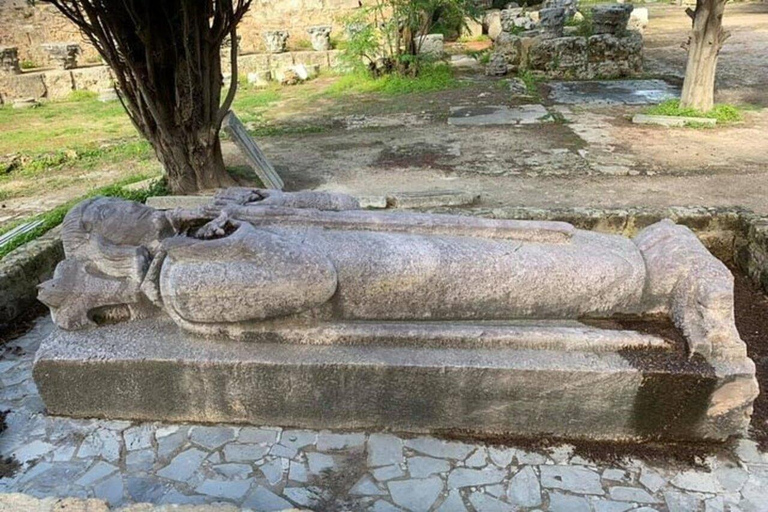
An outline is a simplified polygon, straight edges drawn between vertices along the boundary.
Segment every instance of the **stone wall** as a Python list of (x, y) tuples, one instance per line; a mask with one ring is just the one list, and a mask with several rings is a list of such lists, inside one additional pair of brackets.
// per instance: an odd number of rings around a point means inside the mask
[[(333, 25), (335, 35), (342, 30), (342, 17), (360, 6), (360, 0), (255, 0), (239, 27), (242, 52), (249, 53), (264, 51), (263, 32), (269, 30), (286, 30), (290, 33), (289, 48), (302, 49), (308, 46), (309, 36), (306, 31), (308, 27), (318, 25)], [(53, 6), (39, 2), (34, 6), (29, 6), (26, 0), (0, 0), (0, 46), (13, 46), (18, 48), (20, 59), (41, 66), (47, 66), (49, 62), (47, 53), (40, 46), (45, 43), (56, 42), (79, 42), (83, 50), (81, 62), (94, 63), (99, 61), (96, 51), (87, 43), (73, 24), (61, 15)]]
[(63, 247), (59, 235), (59, 229), (55, 229), (43, 236), (20, 247), (0, 260), (0, 321), (0, 327), (11, 322), (23, 314), (31, 307), (37, 304), (37, 285), (51, 277), (56, 266), (64, 257)]

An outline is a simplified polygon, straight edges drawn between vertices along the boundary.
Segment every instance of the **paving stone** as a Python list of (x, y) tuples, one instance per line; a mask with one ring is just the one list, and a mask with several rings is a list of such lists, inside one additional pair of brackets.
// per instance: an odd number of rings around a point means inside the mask
[(77, 485), (84, 486), (90, 486), (97, 481), (119, 470), (117, 467), (111, 464), (102, 461), (98, 461), (83, 475), (75, 482)]
[(228, 500), (238, 501), (243, 498), (251, 486), (251, 482), (242, 480), (234, 481), (209, 480), (205, 481), (195, 488), (195, 492)]
[(644, 490), (639, 488), (620, 486), (615, 486), (610, 488), (609, 492), (611, 499), (618, 501), (632, 502), (648, 504), (657, 503), (661, 501), (654, 497)]
[(290, 463), (289, 474), (288, 479), (295, 482), (306, 483), (308, 480), (308, 470), (306, 465), (301, 462), (291, 461)]
[(292, 447), (288, 447), (281, 444), (276, 444), (269, 448), (269, 454), (278, 457), (283, 457), (289, 459), (295, 458), (298, 454), (298, 449)]
[(510, 465), (514, 457), (515, 453), (513, 449), (490, 447), (488, 450), (490, 458), (492, 463), (502, 468), (505, 468)]
[(647, 80), (636, 79), (635, 80), (573, 81), (550, 82), (550, 97), (555, 103), (572, 104), (583, 104), (587, 103), (639, 105), (659, 103), (668, 99), (678, 98), (680, 93), (679, 88), (671, 85), (662, 80), (653, 79)]
[(33, 466), (28, 470), (19, 476), (17, 476), (19, 484), (23, 484), (41, 477), (53, 469), (54, 465), (48, 462), (39, 462)]
[(744, 485), (741, 492), (743, 499), (740, 505), (744, 510), (746, 512), (768, 512), (768, 500), (766, 500), (766, 481), (760, 481), (756, 476), (752, 475)]
[(190, 429), (189, 434), (189, 441), (208, 450), (214, 450), (222, 446), (227, 443), (235, 440), (237, 436), (237, 429), (230, 427), (221, 427), (195, 426)]
[(497, 498), (501, 498), (506, 494), (506, 490), (504, 485), (500, 484), (496, 484), (483, 487), (483, 491)]
[(262, 512), (282, 511), (283, 510), (292, 509), (293, 505), (285, 499), (277, 495), (268, 489), (262, 486), (258, 486), (243, 503), (243, 507), (253, 509)]
[(316, 443), (317, 437), (317, 433), (312, 431), (304, 430), (287, 430), (282, 432), (280, 443), (284, 446), (298, 450)]
[(591, 502), (595, 512), (625, 512), (635, 507), (635, 503), (620, 502), (603, 499), (598, 499)]
[(274, 485), (281, 481), (283, 477), (284, 470), (283, 463), (281, 459), (275, 459), (260, 466), (259, 469), (267, 480), (270, 485)]
[(722, 496), (717, 496), (712, 498), (706, 499), (704, 503), (705, 507), (704, 512), (725, 512), (725, 504), (724, 500)]
[(126, 450), (130, 451), (146, 449), (152, 447), (152, 439), (154, 435), (154, 427), (150, 423), (129, 428), (122, 432)]
[(518, 465), (531, 465), (535, 466), (545, 464), (547, 463), (547, 457), (541, 454), (534, 452), (530, 452), (525, 450), (515, 449), (514, 452)]
[(368, 510), (371, 512), (402, 512), (403, 509), (397, 507), (386, 501), (382, 500), (377, 500)]
[(54, 450), (52, 456), (52, 462), (67, 462), (71, 460), (77, 450), (77, 446), (73, 445), (64, 445)]
[(125, 462), (127, 470), (133, 472), (146, 472), (151, 470), (155, 461), (155, 456), (154, 452), (151, 448), (132, 452), (131, 452), (126, 455)]
[(472, 453), (469, 458), (465, 459), (465, 466), (472, 468), (483, 468), (488, 464), (487, 451), (484, 447), (480, 447)]
[(360, 433), (338, 434), (326, 431), (322, 431), (318, 434), (317, 443), (317, 449), (320, 451), (327, 451), (340, 450), (354, 448), (363, 446), (365, 442), (365, 434)]
[(40, 440), (35, 440), (14, 450), (11, 454), (20, 464), (25, 464), (28, 462), (38, 459), (52, 451), (55, 447), (50, 443)]
[(692, 491), (714, 493), (722, 492), (724, 489), (713, 474), (692, 470), (687, 470), (676, 475), (671, 481), (672, 485), (681, 489)]
[(93, 493), (95, 497), (106, 501), (110, 506), (114, 507), (122, 504), (124, 497), (124, 485), (122, 477), (119, 473), (116, 473), (97, 484), (93, 487)]
[(228, 462), (253, 462), (263, 457), (271, 451), (268, 447), (252, 444), (246, 444), (232, 443), (224, 446), (223, 452), (225, 460)]
[(202, 462), (208, 454), (196, 448), (190, 448), (175, 456), (167, 466), (157, 471), (157, 475), (169, 479), (181, 482), (184, 482), (190, 479), (200, 466)]
[(768, 463), (768, 454), (761, 453), (756, 442), (749, 439), (738, 439), (734, 452), (739, 459), (743, 462), (753, 464)]
[(459, 491), (457, 490), (453, 490), (449, 492), (447, 497), (437, 509), (436, 512), (467, 512), (467, 509)]
[(656, 493), (663, 487), (667, 484), (667, 480), (660, 475), (656, 472), (646, 468), (642, 468), (639, 482), (644, 486), (652, 493)]
[(333, 456), (321, 453), (314, 452), (310, 453), (307, 453), (307, 460), (310, 473), (316, 474), (320, 474), (324, 471), (329, 470), (334, 470), (336, 465)]
[(368, 441), (368, 453), (367, 462), (369, 466), (374, 467), (403, 463), (403, 441), (395, 436), (387, 434), (370, 434)]
[(87, 436), (83, 441), (76, 455), (79, 458), (84, 458), (101, 457), (110, 462), (115, 462), (120, 459), (121, 436), (119, 431), (104, 428), (100, 428)]
[(428, 511), (436, 501), (443, 489), (444, 485), (442, 480), (436, 476), (425, 479), (413, 479), (401, 481), (390, 481), (387, 485), (392, 499), (395, 504), (409, 511), (414, 512)]
[(279, 430), (250, 427), (243, 427), (240, 431), (237, 440), (239, 443), (252, 444), (276, 444), (279, 434)]
[[(373, 469), (372, 474), (375, 479), (380, 482), (402, 477), (405, 473), (402, 468), (398, 465), (394, 465), (390, 466), (385, 466)], [(415, 475), (411, 475), (412, 477)]]
[(472, 492), (469, 497), (469, 501), (477, 512), (515, 512), (517, 508), (489, 495), (482, 492)]
[(187, 434), (186, 429), (182, 431), (177, 431), (162, 437), (157, 437), (157, 454), (159, 459), (163, 460), (168, 458), (175, 454), (187, 441)]
[(464, 460), (474, 449), (474, 447), (463, 443), (451, 442), (433, 438), (425, 437), (418, 437), (420, 438), (410, 439), (405, 442), (405, 446), (423, 454), (438, 458), (446, 458), (460, 460)]
[(126, 480), (126, 490), (131, 499), (136, 503), (158, 503), (168, 490), (169, 488), (165, 486), (160, 482), (153, 478), (149, 477), (128, 477)]
[(412, 478), (424, 478), (433, 474), (444, 473), (450, 471), (450, 463), (445, 460), (422, 456), (415, 456), (407, 459), (408, 470)]
[(674, 491), (665, 491), (663, 494), (665, 502), (669, 511), (670, 512), (688, 512), (698, 510), (701, 504), (701, 500), (694, 494)]
[(537, 475), (531, 466), (525, 466), (511, 478), (507, 491), (507, 495), (509, 502), (522, 507), (536, 507), (540, 505), (542, 501), (540, 484)]
[(466, 468), (455, 468), (448, 474), (448, 488), (458, 488), (474, 486), (479, 486), (497, 483), (501, 482), (506, 476), (506, 472), (498, 469), (486, 469), (482, 470)]
[(253, 471), (252, 467), (248, 464), (234, 463), (225, 463), (214, 465), (212, 468), (215, 472), (229, 479), (238, 480), (248, 478)]
[(540, 467), (540, 482), (543, 487), (565, 490), (570, 492), (582, 494), (599, 495), (605, 494), (601, 484), (599, 475), (595, 472), (589, 469), (579, 466), (545, 465)]
[(579, 496), (569, 495), (558, 492), (549, 492), (549, 512), (591, 512), (590, 505), (586, 498)]
[(178, 425), (161, 425), (156, 428), (155, 432), (155, 436), (156, 440), (179, 432), (182, 428)]
[(383, 496), (388, 495), (386, 491), (381, 489), (374, 481), (370, 475), (364, 475), (354, 484), (349, 493), (350, 495), (363, 496)]
[(604, 480), (620, 482), (629, 482), (628, 474), (625, 470), (613, 468), (608, 468), (603, 471), (602, 475), (602, 479)]
[(289, 487), (291, 488), (284, 488), (283, 495), (293, 502), (300, 506), (307, 507), (313, 507), (318, 502), (320, 498), (312, 489), (304, 487)]
[(203, 505), (210, 499), (206, 497), (197, 495), (193, 496), (186, 495), (174, 489), (172, 489), (161, 498), (158, 503), (161, 505), (173, 504), (171, 505)]
[(728, 491), (740, 491), (750, 475), (745, 470), (737, 466), (733, 466), (731, 467), (719, 467), (713, 472), (717, 480), (724, 489)]

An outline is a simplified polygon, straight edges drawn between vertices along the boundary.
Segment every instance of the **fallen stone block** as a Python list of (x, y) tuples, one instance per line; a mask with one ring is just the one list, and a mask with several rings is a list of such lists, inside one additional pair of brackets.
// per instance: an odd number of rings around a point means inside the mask
[(633, 116), (632, 121), (635, 124), (647, 124), (658, 125), (668, 127), (680, 127), (692, 125), (699, 125), (716, 126), (717, 120), (713, 118), (691, 117), (670, 116), (641, 114), (637, 114)]
[(394, 208), (430, 208), (444, 206), (463, 206), (470, 205), (478, 201), (480, 197), (478, 194), (468, 192), (447, 190), (442, 191), (411, 192), (404, 192), (387, 195), (387, 206)]

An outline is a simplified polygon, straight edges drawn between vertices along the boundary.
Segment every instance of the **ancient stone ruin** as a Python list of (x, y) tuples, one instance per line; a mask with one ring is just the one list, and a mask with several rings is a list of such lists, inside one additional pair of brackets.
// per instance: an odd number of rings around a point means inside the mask
[(509, 30), (500, 31), (494, 42), (493, 54), (485, 72), (491, 75), (502, 75), (520, 70), (529, 70), (540, 73), (549, 78), (570, 79), (618, 78), (636, 75), (642, 71), (642, 54), (643, 40), (640, 31), (626, 30), (632, 8), (630, 4), (593, 6), (593, 36), (566, 35), (563, 28), (568, 12), (562, 7), (544, 8), (539, 11), (539, 21), (535, 29), (521, 33)]
[(21, 72), (18, 55), (18, 49), (15, 47), (0, 47), (0, 72), (11, 74), (20, 74)]
[(315, 26), (307, 28), (307, 31), (310, 36), (310, 40), (312, 47), (315, 51), (326, 51), (331, 50), (332, 47), (330, 37), (332, 26)]
[(666, 220), (645, 229), (634, 239), (579, 230), (567, 223), (486, 219), (460, 216), (360, 210), (356, 199), (340, 194), (235, 188), (222, 191), (209, 205), (195, 210), (157, 211), (144, 205), (113, 198), (89, 198), (70, 211), (61, 227), (65, 254), (52, 279), (40, 286), (39, 299), (49, 306), (58, 329), (40, 345), (33, 375), (49, 413), (60, 415), (173, 421), (234, 422), (324, 428), (381, 428), (415, 432), (457, 430), (602, 439), (723, 439), (746, 430), (757, 391), (755, 368), (734, 325), (733, 278), (688, 229)]
[(79, 44), (75, 43), (47, 43), (42, 45), (43, 49), (47, 52), (52, 63), (58, 67), (58, 68), (67, 70), (77, 68), (78, 58), (81, 53), (81, 48)]
[(264, 38), (266, 46), (267, 52), (273, 54), (285, 53), (287, 49), (287, 40), (290, 34), (286, 31), (268, 31), (264, 33)]

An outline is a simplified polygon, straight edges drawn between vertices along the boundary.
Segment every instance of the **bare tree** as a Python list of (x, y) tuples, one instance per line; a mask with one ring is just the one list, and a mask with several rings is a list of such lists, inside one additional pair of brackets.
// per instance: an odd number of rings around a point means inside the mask
[[(136, 128), (151, 144), (164, 167), (170, 188), (176, 194), (230, 185), (234, 183), (224, 166), (219, 135), (222, 120), (230, 107), (237, 89), (237, 42), (236, 27), (250, 6), (251, 0), (47, 0), (79, 27), (113, 71), (121, 101)], [(229, 36), (231, 41), (231, 80), (226, 97), (222, 100), (223, 81), (220, 52), (223, 40)]]
[(694, 24), (687, 43), (688, 56), (686, 70), (680, 106), (692, 108), (704, 112), (711, 110), (714, 104), (714, 92), (716, 68), (719, 53), (725, 41), (731, 35), (722, 29), (722, 18), (727, 0), (697, 0), (695, 11), (689, 8), (686, 11)]

